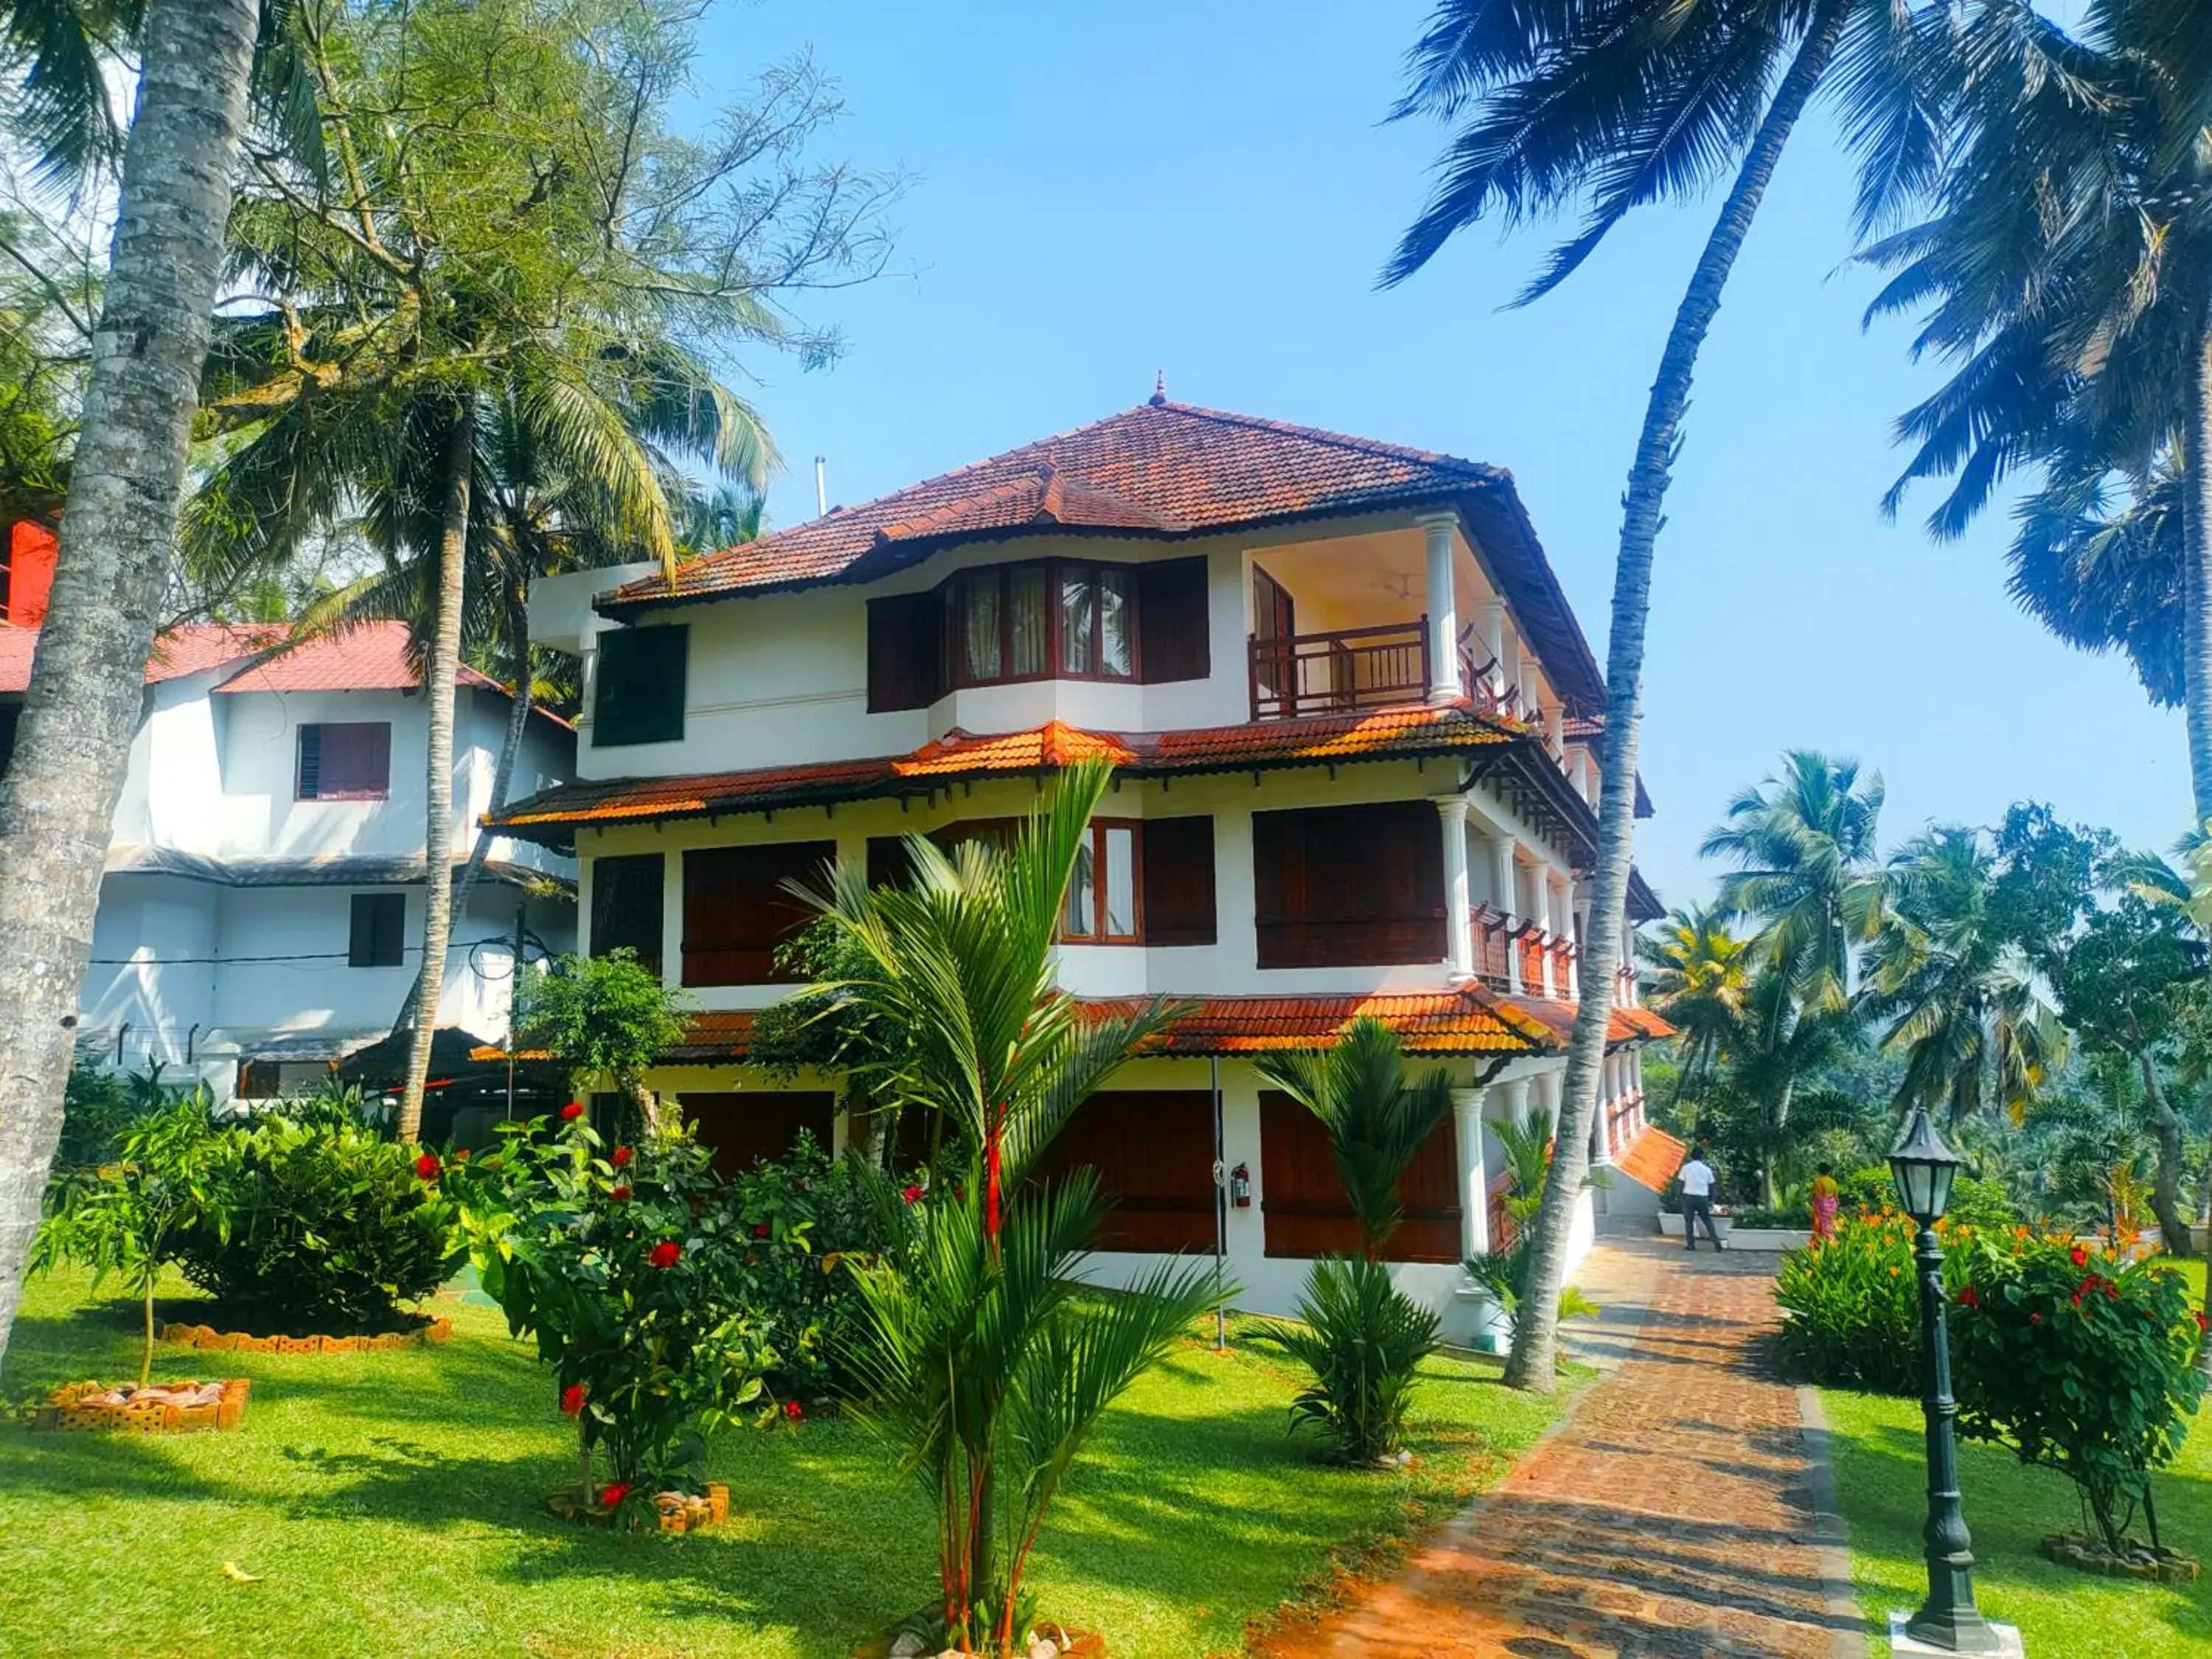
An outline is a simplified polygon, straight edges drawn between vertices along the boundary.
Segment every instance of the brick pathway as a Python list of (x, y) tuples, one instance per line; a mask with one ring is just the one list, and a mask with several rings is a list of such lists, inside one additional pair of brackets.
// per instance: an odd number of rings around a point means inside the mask
[[(1653, 1267), (1650, 1303), (1635, 1346), (1559, 1431), (1416, 1557), (1401, 1576), (1288, 1649), (1295, 1659), (1647, 1659), (1758, 1655), (1765, 1659), (1836, 1659), (1865, 1651), (1848, 1599), (1832, 1603), (1811, 1511), (1812, 1480), (1795, 1389), (1763, 1374), (1751, 1346), (1771, 1318), (1772, 1255), (1689, 1254), (1674, 1246)], [(1607, 1249), (1661, 1254), (1656, 1244), (1610, 1244)]]

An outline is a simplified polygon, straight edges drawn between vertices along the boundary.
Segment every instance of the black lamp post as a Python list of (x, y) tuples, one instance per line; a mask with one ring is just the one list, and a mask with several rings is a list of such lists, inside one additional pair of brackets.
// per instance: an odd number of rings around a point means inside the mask
[(1960, 1654), (2000, 1652), (2000, 1639), (1976, 1607), (1972, 1577), (1973, 1560), (1958, 1485), (1954, 1432), (1956, 1406), (1951, 1393), (1942, 1249), (1933, 1227), (1944, 1212), (1960, 1162), (1941, 1140), (1925, 1108), (1918, 1109), (1888, 1159), (1905, 1211), (1917, 1224), (1916, 1253), (1920, 1298), (1929, 1516), (1923, 1529), (1929, 1582), (1928, 1599), (1905, 1627), (1909, 1635), (1929, 1646)]

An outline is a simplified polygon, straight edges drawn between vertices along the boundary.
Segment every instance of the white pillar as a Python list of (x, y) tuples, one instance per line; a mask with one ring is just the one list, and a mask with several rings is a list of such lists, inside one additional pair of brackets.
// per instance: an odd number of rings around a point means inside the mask
[(1551, 999), (1559, 994), (1554, 981), (1554, 963), (1550, 944), (1553, 927), (1552, 887), (1549, 873), (1540, 866), (1532, 872), (1535, 908), (1534, 920), (1540, 931), (1539, 983), (1535, 989), (1540, 994)]
[(1559, 704), (1553, 704), (1544, 714), (1544, 728), (1547, 743), (1553, 756), (1564, 759), (1565, 754), (1564, 741), (1564, 707)]
[(1485, 603), (1482, 614), (1481, 630), (1486, 653), (1491, 660), (1490, 679), (1495, 694), (1502, 696), (1504, 686), (1504, 661), (1506, 606), (1503, 595), (1492, 594)]
[(1455, 981), (1467, 981), (1474, 975), (1473, 921), (1466, 829), (1469, 804), (1464, 796), (1449, 796), (1435, 799), (1441, 822), (1446, 915), (1446, 959), (1450, 977)]
[(1425, 542), (1427, 623), (1430, 678), (1427, 699), (1432, 703), (1449, 702), (1461, 695), (1458, 664), (1458, 636), (1453, 554), (1455, 514), (1426, 514), (1419, 520)]
[[(1506, 915), (1505, 928), (1509, 933), (1520, 908), (1516, 886), (1512, 840), (1501, 834), (1491, 838), (1494, 878), (1498, 898), (1498, 907)], [(1516, 942), (1507, 940), (1507, 989), (1514, 994), (1522, 990), (1520, 969), (1520, 955)]]
[(1490, 1247), (1487, 1194), (1488, 1181), (1485, 1157), (1485, 1133), (1482, 1116), (1484, 1091), (1479, 1088), (1456, 1088), (1451, 1091), (1461, 1176), (1462, 1220), (1462, 1250), (1463, 1259), (1485, 1253)]

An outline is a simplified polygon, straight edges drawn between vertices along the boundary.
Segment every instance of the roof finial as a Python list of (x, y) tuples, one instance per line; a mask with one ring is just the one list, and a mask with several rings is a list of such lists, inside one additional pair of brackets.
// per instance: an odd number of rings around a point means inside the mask
[(1155, 407), (1164, 406), (1168, 401), (1164, 388), (1164, 368), (1156, 371), (1156, 383), (1154, 391), (1148, 401), (1150, 405)]

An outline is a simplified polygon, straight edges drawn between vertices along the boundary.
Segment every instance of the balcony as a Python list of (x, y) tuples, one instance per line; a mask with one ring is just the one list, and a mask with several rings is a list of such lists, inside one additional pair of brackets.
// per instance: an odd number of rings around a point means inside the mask
[(1255, 720), (1357, 711), (1421, 701), (1429, 690), (1430, 659), (1426, 620), (1327, 632), (1252, 638), (1249, 641), (1252, 717)]
[(1493, 905), (1476, 904), (1472, 910), (1473, 965), (1476, 979), (1492, 989), (1565, 1001), (1575, 1000), (1577, 949), (1570, 937), (1540, 931), (1533, 921), (1515, 919)]

